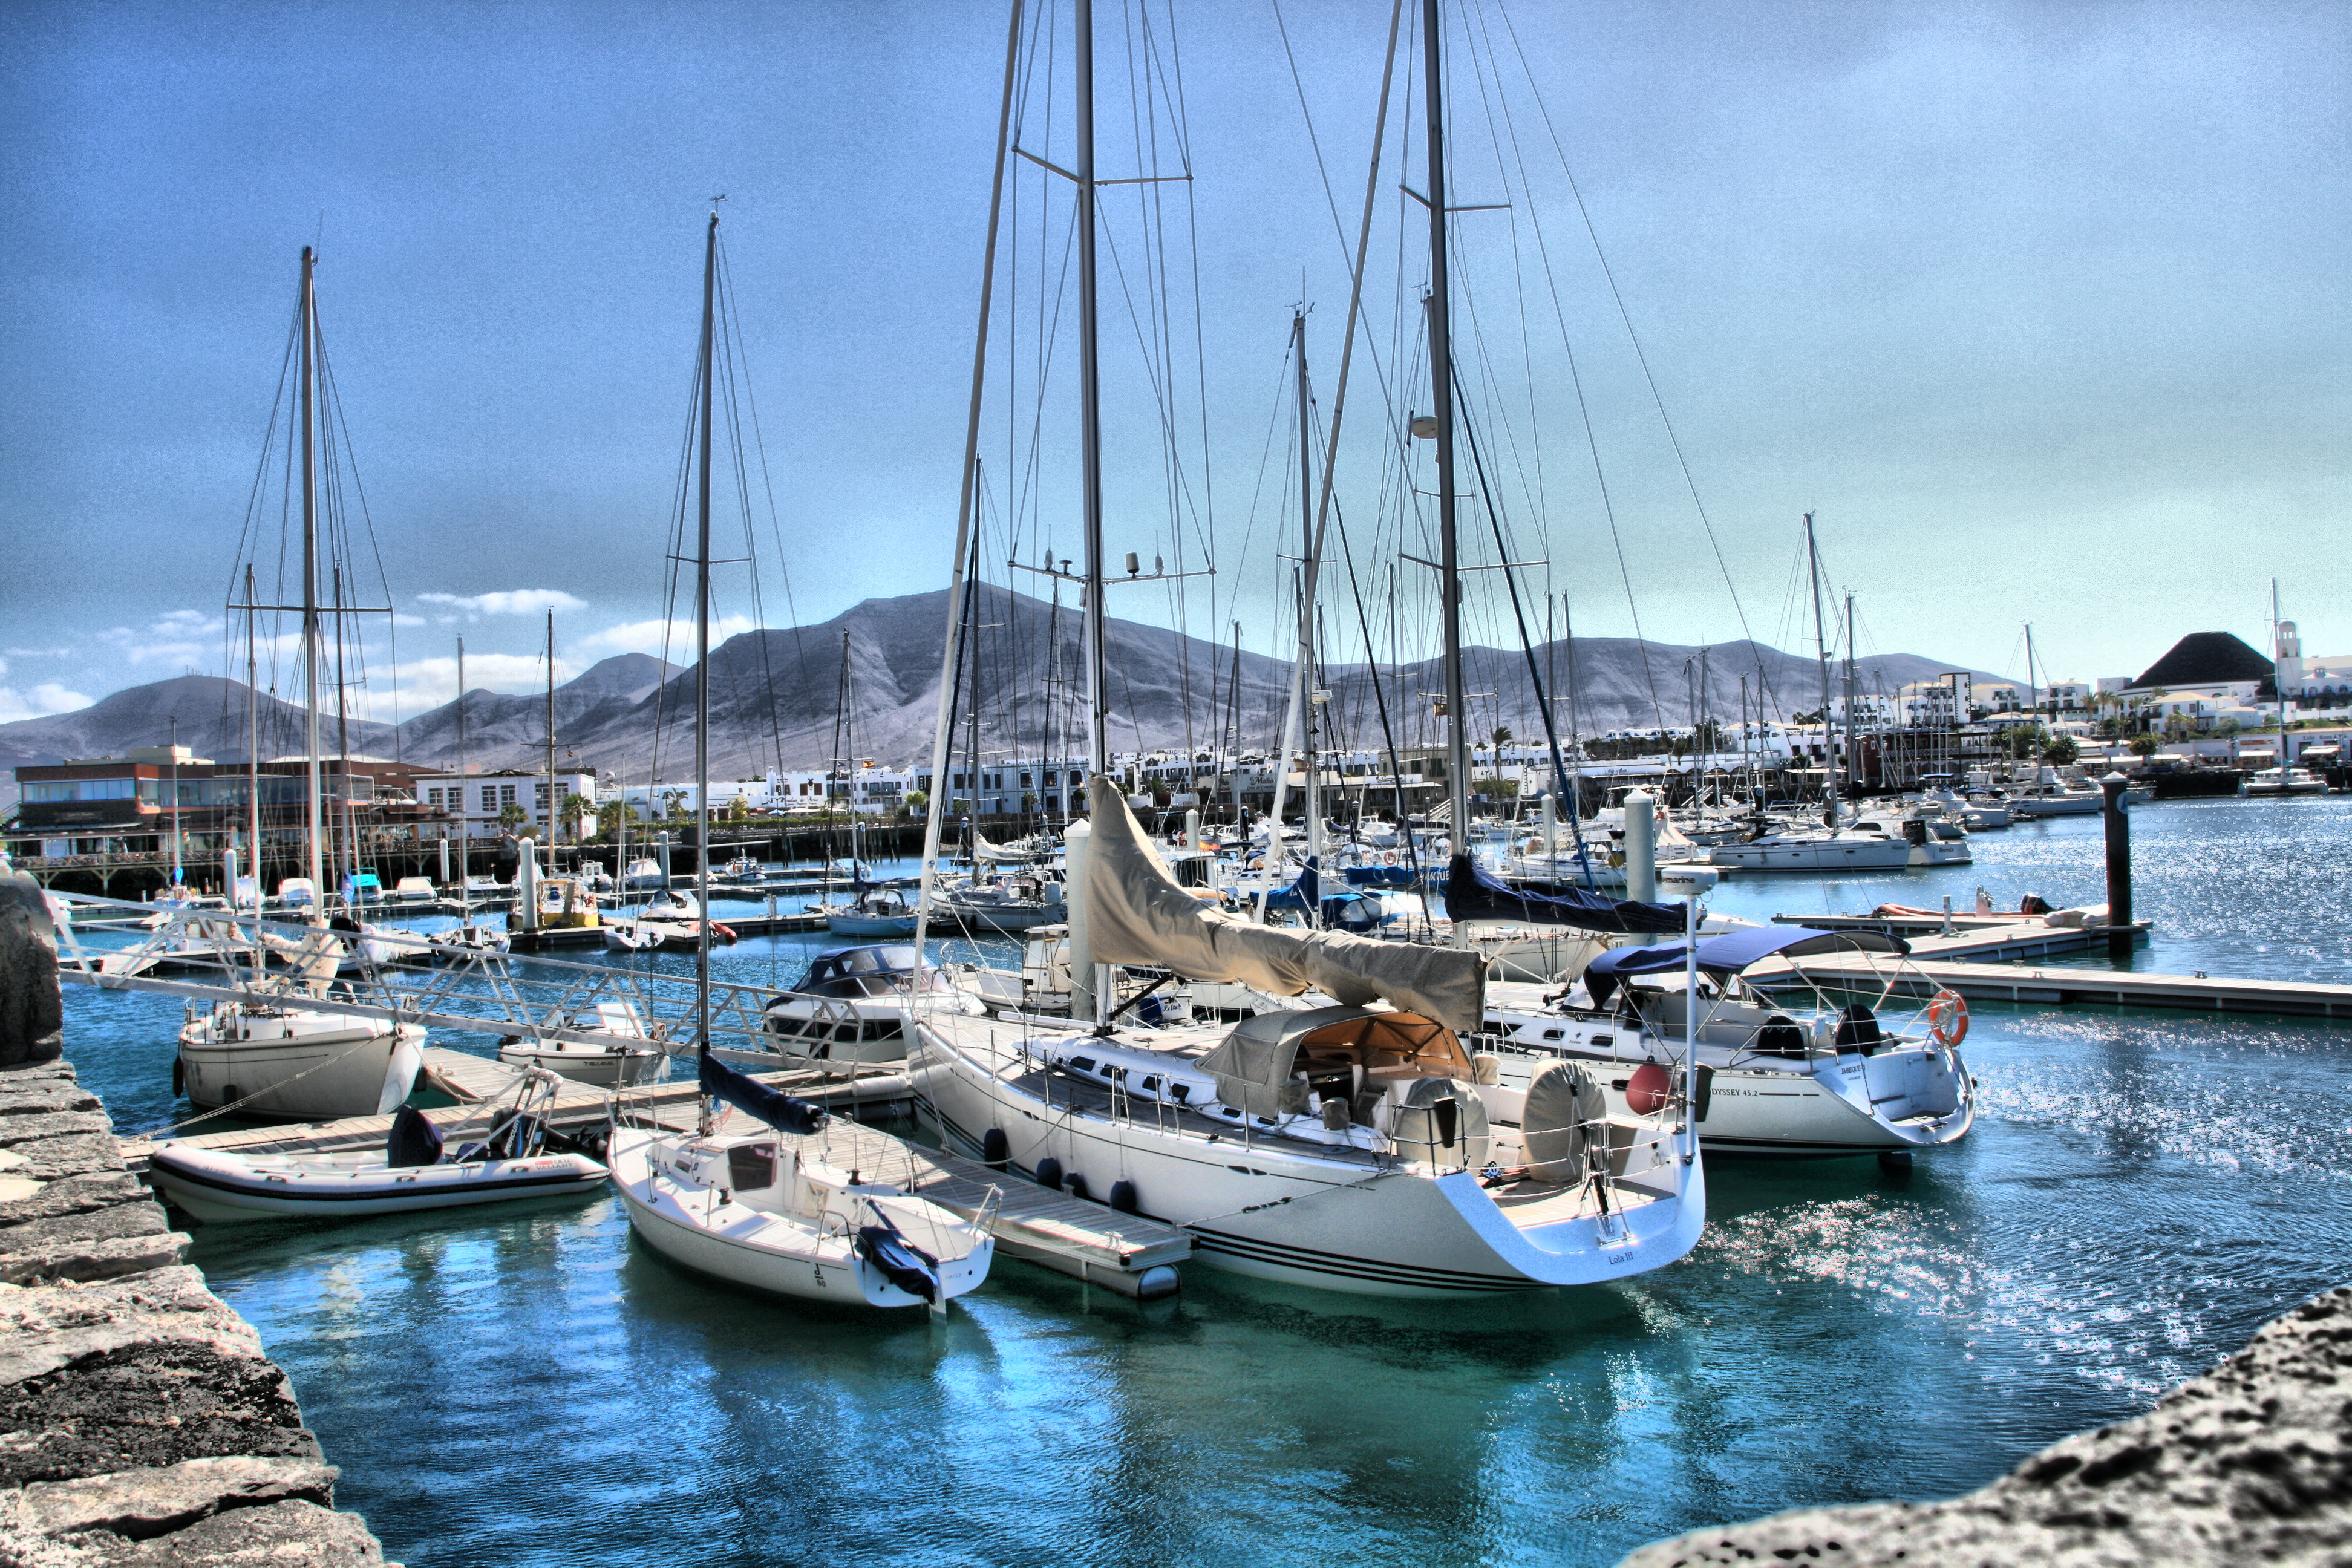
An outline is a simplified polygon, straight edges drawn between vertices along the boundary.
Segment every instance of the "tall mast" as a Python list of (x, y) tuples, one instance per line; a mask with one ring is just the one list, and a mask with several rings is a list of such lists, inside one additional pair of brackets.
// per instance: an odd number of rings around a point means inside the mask
[[(2038, 689), (2034, 676), (2034, 658), (2031, 623), (2024, 623), (2024, 630), (2029, 688), (2027, 711), (2031, 713), (2038, 710)], [(2275, 601), (2274, 597), (2274, 617), (2275, 621)]]
[(313, 914), (323, 912), (320, 739), (320, 714), (318, 690), (320, 632), (317, 567), (316, 462), (314, 441), (315, 347), (314, 255), (311, 247), (303, 247), (299, 310), (300, 357), (299, 371), (302, 499), (303, 561), (301, 641), (306, 702), (307, 799), (305, 867), (311, 885)]
[(1108, 765), (1105, 637), (1105, 595), (1098, 369), (1093, 54), (1093, 13), (1091, 0), (1076, 0), (1076, 184), (1081, 392), (1082, 479), (1085, 564), (1084, 643), (1090, 706), (1088, 733), (1090, 774), (1107, 773)]
[[(256, 911), (257, 916), (264, 877), (261, 861), (261, 817), (258, 763), (258, 698), (255, 572), (249, 561), (246, 569), (247, 636), (248, 826), (249, 836), (248, 857), (257, 893)], [(236, 903), (234, 887), (227, 889), (233, 911)]]
[(1843, 690), (1845, 744), (1845, 776), (1849, 795), (1858, 795), (1858, 775), (1854, 737), (1854, 706), (1856, 690), (1855, 633), (1853, 595), (1849, 593), (1844, 599), (1845, 662)]
[[(978, 531), (971, 527), (979, 472), (979, 445), (994, 269), (1023, 11), (1022, 0), (1013, 0), (1009, 19), (998, 141), (993, 172), (967, 422), (967, 432), (947, 616), (948, 646), (942, 650), (942, 679), (931, 758), (931, 788), (927, 808), (916, 942), (919, 963), (926, 939), (942, 824), (947, 805), (955, 661), (961, 651), (963, 601), (971, 587), (963, 579), (963, 543), (969, 532), (975, 563), (979, 555)], [(1049, 649), (1045, 730), (1041, 734), (1041, 754), (1050, 732), (1051, 692)]]
[[(1313, 454), (1304, 313), (1295, 312), (1293, 341), (1296, 365), (1302, 540), (1299, 616), (1298, 674), (1305, 781), (1302, 801), (1307, 827), (1306, 848), (1308, 858), (1319, 859), (1323, 850), (1323, 828), (1319, 798), (1317, 719), (1315, 704), (1314, 572), (1316, 539), (1312, 475)], [(1307, 916), (1309, 926), (1318, 924), (1318, 911), (1310, 910)]]
[[(1447, 788), (1451, 831), (1456, 858), (1469, 854), (1468, 752), (1461, 646), (1460, 597), (1451, 358), (1441, 25), (1438, 0), (1423, 0), (1431, 270), (1428, 309), (1439, 508), (1443, 654), (1448, 722)], [(1458, 932), (1457, 941), (1466, 941), (1466, 929)]]
[(1821, 720), (1825, 749), (1824, 766), (1826, 798), (1825, 820), (1833, 832), (1837, 825), (1836, 757), (1826, 753), (1833, 751), (1833, 731), (1829, 719), (1830, 689), (1829, 655), (1824, 624), (1817, 547), (1812, 512), (1803, 514), (1811, 595), (1815, 616), (1821, 697)]
[(555, 652), (551, 607), (547, 611), (545, 721), (546, 738), (546, 766), (548, 795), (547, 820), (548, 869), (551, 874), (555, 869), (553, 847), (558, 839), (559, 803), (556, 792), (556, 752), (554, 698), (554, 665)]
[[(709, 638), (710, 569), (710, 510), (715, 372), (714, 343), (716, 249), (719, 217), (715, 210), (709, 217), (706, 242), (705, 286), (700, 336), (699, 464), (696, 572), (697, 663), (696, 687), (697, 851), (697, 1019), (698, 1041), (707, 1048), (710, 1038), (709, 825)], [(703, 1113), (706, 1132), (709, 1103), (705, 1100)]]
[(344, 663), (342, 598), (339, 561), (331, 563), (331, 601), (337, 626), (334, 655), (335, 671), (339, 795), (341, 798), (344, 830), (337, 845), (344, 875), (355, 878), (359, 868), (355, 842), (355, 826), (351, 797), (347, 691)]

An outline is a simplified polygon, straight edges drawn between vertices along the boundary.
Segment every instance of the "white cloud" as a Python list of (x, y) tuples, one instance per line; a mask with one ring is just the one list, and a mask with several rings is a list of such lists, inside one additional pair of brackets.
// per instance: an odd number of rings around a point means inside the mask
[(184, 667), (214, 664), (222, 651), (222, 620), (194, 610), (170, 611), (142, 627), (119, 626), (100, 633), (100, 639), (113, 647), (122, 658), (133, 665), (161, 663)]
[[(401, 713), (409, 718), (454, 700), (457, 694), (457, 660), (452, 656), (403, 661), (395, 669)], [(547, 677), (543, 658), (532, 655), (468, 654), (465, 669), (467, 689), (519, 694), (543, 691)], [(559, 656), (555, 668), (555, 680), (560, 685), (578, 676), (582, 668)], [(387, 712), (377, 712), (376, 718), (389, 717)]]
[[(641, 652), (666, 656), (673, 663), (692, 663), (696, 641), (696, 628), (693, 621), (652, 619), (611, 626), (572, 640), (572, 647), (620, 652)], [(756, 629), (757, 623), (746, 616), (731, 615), (713, 623), (710, 629), (714, 647), (728, 637)]]
[(4, 652), (10, 657), (44, 658), (63, 658), (71, 656), (73, 649), (65, 647), (8, 647)]
[(551, 589), (518, 589), (466, 596), (435, 593), (416, 595), (419, 603), (447, 605), (463, 612), (469, 620), (481, 616), (517, 615), (540, 615), (551, 610), (567, 612), (585, 608), (585, 602), (562, 591)]
[(41, 683), (22, 693), (9, 688), (0, 687), (0, 723), (80, 710), (90, 706), (95, 700), (55, 683)]

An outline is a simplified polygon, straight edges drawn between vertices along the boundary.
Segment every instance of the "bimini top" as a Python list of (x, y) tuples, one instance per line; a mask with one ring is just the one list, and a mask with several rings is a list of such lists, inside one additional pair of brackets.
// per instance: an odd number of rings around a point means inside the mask
[[(1901, 939), (1872, 931), (1831, 931), (1803, 927), (1769, 926), (1743, 929), (1702, 941), (1696, 944), (1697, 968), (1717, 977), (1738, 973), (1769, 956), (1800, 958), (1838, 952), (1868, 952), (1907, 955), (1910, 946)], [(1682, 970), (1686, 967), (1686, 943), (1617, 947), (1597, 956), (1583, 973), (1595, 1006), (1601, 1006), (1625, 979), (1633, 975)]]
[(836, 947), (820, 952), (792, 994), (849, 997), (886, 994), (898, 988), (891, 977), (914, 972), (918, 966), (916, 951), (910, 943)]
[(1449, 1078), (1470, 1079), (1475, 1071), (1457, 1037), (1441, 1023), (1410, 1012), (1378, 1012), (1350, 1005), (1301, 1010), (1260, 1013), (1240, 1024), (1197, 1065), (1216, 1079), (1220, 1101), (1250, 1114), (1271, 1117), (1305, 1110), (1305, 1092), (1294, 1075), (1318, 1067), (1373, 1068), (1412, 1066)]

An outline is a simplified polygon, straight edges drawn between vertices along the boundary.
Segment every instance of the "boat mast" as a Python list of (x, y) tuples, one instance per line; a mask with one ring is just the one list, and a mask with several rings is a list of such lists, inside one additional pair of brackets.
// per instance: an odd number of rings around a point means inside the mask
[[(1023, 10), (1022, 0), (1013, 0), (1008, 27), (1003, 84), (969, 402), (966, 440), (947, 616), (948, 645), (943, 650), (940, 692), (932, 753), (930, 798), (927, 802), (925, 837), (918, 901), (917, 950), (919, 969), (925, 942), (944, 814), (947, 805), (955, 661), (961, 653), (965, 596), (971, 590), (963, 576), (964, 542), (969, 533), (975, 566), (978, 559), (978, 532), (971, 526), (979, 473), (979, 444), (994, 268)], [(1045, 733), (1051, 734), (1051, 691), (1049, 650)]]
[(306, 246), (302, 253), (299, 314), (300, 354), (299, 391), (301, 453), (303, 580), (301, 641), (306, 702), (307, 799), (305, 869), (310, 882), (312, 917), (324, 918), (321, 858), (321, 773), (320, 756), (320, 715), (318, 687), (321, 629), (318, 591), (316, 459), (314, 439), (316, 363), (315, 345), (314, 251)]
[[(247, 663), (248, 804), (249, 858), (256, 889), (256, 914), (259, 914), (261, 891), (264, 884), (261, 856), (261, 817), (258, 763), (258, 712), (256, 580), (252, 563), (248, 562), (246, 572), (248, 651)], [(233, 912), (236, 904), (234, 886), (227, 889)]]
[(343, 876), (355, 879), (359, 869), (355, 840), (355, 822), (351, 796), (347, 698), (344, 660), (342, 601), (340, 562), (331, 563), (332, 606), (336, 620), (335, 673), (339, 792), (344, 818), (343, 832), (338, 841), (338, 853), (342, 861)]
[[(1302, 802), (1306, 822), (1306, 852), (1311, 863), (1318, 864), (1323, 851), (1323, 826), (1319, 798), (1314, 630), (1315, 624), (1314, 583), (1317, 544), (1312, 479), (1312, 437), (1303, 309), (1295, 313), (1293, 339), (1296, 365), (1302, 539), (1299, 616), (1298, 672), (1302, 752), (1306, 766)], [(1308, 910), (1306, 921), (1310, 928), (1319, 924), (1319, 910)]]
[[(1454, 854), (1457, 862), (1469, 855), (1468, 753), (1461, 646), (1459, 573), (1452, 385), (1441, 26), (1438, 0), (1423, 0), (1430, 240), (1430, 293), (1427, 300), (1437, 470), (1444, 670), (1448, 724), (1447, 787)], [(1457, 930), (1456, 942), (1467, 942), (1467, 930)]]
[[(697, 863), (696, 974), (698, 1041), (707, 1050), (710, 1040), (709, 772), (710, 514), (715, 369), (714, 341), (716, 253), (719, 215), (713, 210), (707, 228), (704, 300), (700, 333), (699, 463), (696, 571), (697, 666), (696, 677)], [(709, 1133), (709, 1100), (702, 1100), (701, 1133)]]
[(546, 766), (548, 795), (547, 821), (548, 869), (551, 875), (556, 871), (554, 846), (558, 838), (559, 804), (556, 790), (556, 752), (554, 695), (554, 666), (555, 651), (552, 623), (552, 607), (547, 611), (545, 721), (546, 738)]
[(1833, 750), (1833, 730), (1829, 720), (1830, 687), (1828, 644), (1825, 631), (1820, 578), (1820, 568), (1812, 512), (1803, 514), (1811, 595), (1816, 623), (1817, 653), (1820, 671), (1821, 722), (1824, 742), (1825, 822), (1833, 834), (1836, 829), (1838, 794), (1836, 778), (1837, 758), (1827, 753)]
[(1098, 367), (1092, 0), (1076, 0), (1076, 195), (1081, 390), (1082, 482), (1085, 568), (1083, 616), (1084, 659), (1089, 691), (1088, 758), (1090, 776), (1108, 772), (1108, 705), (1105, 649), (1105, 597)]
[(1855, 627), (1853, 595), (1849, 592), (1844, 600), (1844, 631), (1846, 653), (1843, 689), (1845, 746), (1845, 780), (1849, 795), (1859, 797), (1859, 773), (1855, 749), (1854, 708), (1856, 687), (1855, 647)]

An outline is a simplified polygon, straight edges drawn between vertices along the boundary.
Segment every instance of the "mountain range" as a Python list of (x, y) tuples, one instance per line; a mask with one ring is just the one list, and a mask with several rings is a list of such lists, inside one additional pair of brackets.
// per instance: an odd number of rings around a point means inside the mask
[[(711, 751), (714, 776), (743, 776), (855, 755), (894, 765), (928, 758), (937, 715), (946, 590), (867, 600), (819, 626), (740, 633), (711, 651)], [(1275, 743), (1290, 682), (1287, 661), (1210, 642), (1164, 628), (1112, 618), (1106, 634), (1113, 748)], [(1077, 704), (1078, 615), (1003, 587), (984, 586), (973, 596), (971, 654), (958, 674), (957, 752), (969, 751), (975, 664), (982, 755), (1083, 750)], [(560, 759), (637, 781), (691, 776), (695, 674), (641, 653), (605, 658), (553, 692)], [(224, 763), (247, 757), (246, 687), (216, 677), (189, 675), (127, 689), (78, 711), (0, 724), (0, 768), (165, 744), (175, 715), (180, 742)], [(1580, 733), (1689, 722), (1701, 649), (1625, 638), (1576, 638), (1535, 648), (1533, 669), (1558, 699), (1563, 734), (1570, 705)], [(399, 724), (352, 721), (352, 752), (451, 766), (463, 760), (476, 768), (538, 767), (545, 757), (547, 695), (476, 691)], [(1396, 744), (1436, 744), (1443, 732), (1429, 694), (1443, 689), (1439, 662), (1433, 658), (1383, 669), (1377, 693), (1367, 665), (1326, 665), (1325, 745), (1381, 746), (1383, 700)], [(1735, 722), (1746, 700), (1754, 713), (1779, 718), (1817, 705), (1819, 672), (1813, 660), (1744, 640), (1705, 649), (1705, 710)], [(1530, 741), (1543, 733), (1528, 654), (1472, 647), (1464, 657), (1473, 725), (1483, 736), (1500, 725)], [(1922, 656), (1896, 653), (1859, 661), (1858, 689), (1884, 692), (1957, 668)], [(265, 693), (258, 720), (264, 757), (300, 752), (304, 728), (301, 709)], [(322, 723), (323, 750), (336, 749), (332, 715)]]

